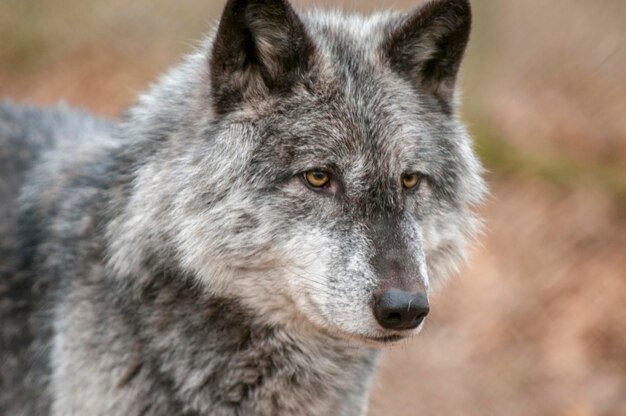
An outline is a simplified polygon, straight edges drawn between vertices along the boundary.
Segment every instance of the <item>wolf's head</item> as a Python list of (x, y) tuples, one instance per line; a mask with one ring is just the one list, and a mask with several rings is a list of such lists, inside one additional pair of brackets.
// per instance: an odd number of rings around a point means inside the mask
[(113, 248), (112, 262), (119, 268), (128, 267), (131, 258), (172, 259), (217, 294), (236, 297), (270, 320), (313, 323), (315, 327), (350, 338), (376, 342), (394, 341), (414, 332), (428, 311), (427, 294), (432, 281), (442, 279), (463, 257), (465, 246), (475, 233), (477, 221), (470, 210), (485, 194), (480, 167), (463, 126), (456, 117), (455, 80), (469, 36), (471, 16), (469, 0), (444, 0), (429, 2), (411, 14), (383, 13), (367, 17), (320, 12), (299, 15), (285, 0), (229, 0), (217, 29), (204, 46), (143, 99), (131, 118), (159, 146), (138, 171), (135, 188)]

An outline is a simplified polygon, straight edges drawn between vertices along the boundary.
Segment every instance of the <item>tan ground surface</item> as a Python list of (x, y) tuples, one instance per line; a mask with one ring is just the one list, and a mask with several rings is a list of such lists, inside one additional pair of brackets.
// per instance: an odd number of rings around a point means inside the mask
[[(488, 229), (469, 266), (432, 299), (433, 312), (422, 335), (385, 353), (371, 405), (371, 415), (626, 415), (626, 23), (626, 2), (622, 0), (532, 0), (524, 1), (474, 0), (476, 30), (464, 69), (465, 113), (476, 136), (479, 151), (491, 173), (492, 197), (483, 209)], [(150, 1), (0, 0), (0, 95), (45, 105), (63, 100), (105, 115), (117, 115), (154, 76), (172, 64), (219, 14), (223, 1), (193, 0), (182, 4), (173, 0)], [(343, 7), (369, 11), (379, 3), (371, 1), (340, 2)], [(392, 4), (406, 9), (413, 3), (397, 0)], [(316, 4), (336, 4), (328, 0)]]

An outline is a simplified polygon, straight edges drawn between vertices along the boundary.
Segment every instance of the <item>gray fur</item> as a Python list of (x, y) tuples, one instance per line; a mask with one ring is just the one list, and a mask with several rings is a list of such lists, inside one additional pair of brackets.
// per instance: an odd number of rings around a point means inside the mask
[[(219, 28), (192, 54), (154, 85), (120, 123), (109, 123), (66, 108), (43, 110), (0, 104), (0, 365), (0, 414), (18, 415), (363, 415), (379, 347), (417, 332), (384, 330), (372, 314), (372, 295), (383, 287), (426, 290), (455, 269), (479, 226), (472, 210), (482, 199), (486, 189), (466, 131), (455, 114), (454, 80), (469, 31), (469, 4), (464, 0), (439, 0), (409, 15), (389, 12), (366, 16), (314, 11), (297, 15), (284, 0), (230, 0)], [(321, 191), (309, 189), (301, 174), (316, 167), (333, 173), (332, 187)], [(422, 172), (426, 178), (416, 191), (403, 190), (400, 178), (410, 172)]]

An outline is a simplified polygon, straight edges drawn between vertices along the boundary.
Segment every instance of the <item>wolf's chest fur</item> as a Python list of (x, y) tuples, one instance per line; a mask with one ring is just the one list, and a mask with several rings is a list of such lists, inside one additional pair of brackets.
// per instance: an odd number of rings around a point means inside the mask
[[(116, 414), (147, 414), (151, 415), (180, 414), (198, 415), (263, 414), (358, 414), (366, 404), (362, 392), (369, 387), (377, 352), (371, 349), (348, 345), (345, 341), (312, 334), (307, 337), (291, 333), (258, 320), (234, 299), (221, 299), (200, 294), (191, 283), (179, 278), (174, 285), (169, 280), (173, 276), (160, 276), (134, 300), (118, 294), (111, 301), (118, 304), (114, 311), (110, 311), (109, 302), (85, 291), (83, 301), (76, 299), (64, 314), (80, 316), (84, 327), (106, 327), (109, 321), (115, 322), (115, 330), (84, 334), (70, 330), (64, 348), (72, 350), (76, 344), (72, 362), (65, 364), (64, 372), (81, 372), (83, 367), (90, 365), (108, 374), (104, 385), (73, 386), (74, 394), (65, 403), (62, 399), (55, 404), (59, 414), (93, 412), (106, 407)], [(96, 287), (94, 292), (101, 293), (104, 288)], [(88, 351), (83, 348), (85, 344), (91, 345)], [(69, 377), (59, 375), (60, 381)]]
[(106, 122), (67, 108), (44, 110), (0, 104), (0, 415), (364, 415), (378, 349), (416, 334), (429, 310), (428, 297), (430, 282), (443, 279), (459, 263), (479, 226), (473, 210), (485, 193), (481, 170), (464, 127), (456, 115), (455, 81), (469, 34), (471, 16), (468, 0), (431, 1), (411, 14), (386, 13), (364, 16), (322, 12), (297, 14), (285, 0), (229, 0), (216, 32), (142, 97), (123, 122)]

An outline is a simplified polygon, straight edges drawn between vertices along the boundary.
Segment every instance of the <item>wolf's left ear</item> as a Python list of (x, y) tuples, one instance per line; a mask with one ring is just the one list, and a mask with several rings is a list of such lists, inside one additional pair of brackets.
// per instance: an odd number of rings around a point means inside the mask
[(383, 45), (383, 52), (392, 68), (410, 81), (418, 91), (433, 95), (441, 102), (446, 112), (451, 112), (453, 108), (454, 91), (457, 75), (469, 38), (471, 26), (471, 9), (469, 0), (431, 0), (403, 20), (398, 27), (393, 28)]
[(249, 99), (288, 91), (307, 70), (315, 48), (306, 31), (302, 21), (286, 0), (228, 0), (219, 24), (210, 59), (210, 69), (214, 108), (219, 113), (226, 113), (236, 108), (242, 102)]

